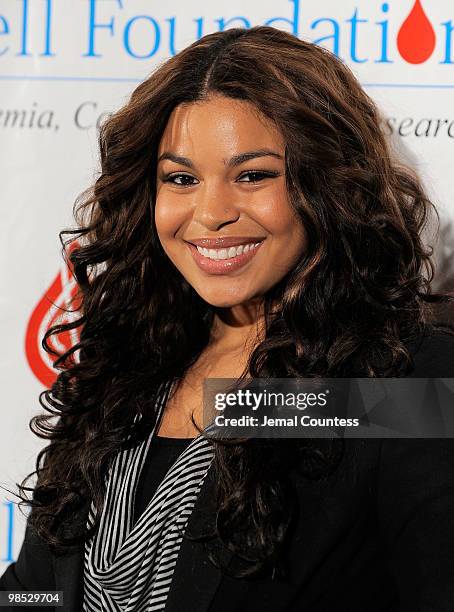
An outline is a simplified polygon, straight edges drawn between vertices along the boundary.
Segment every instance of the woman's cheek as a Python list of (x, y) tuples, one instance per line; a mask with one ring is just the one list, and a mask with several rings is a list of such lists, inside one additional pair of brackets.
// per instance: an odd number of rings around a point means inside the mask
[(163, 198), (156, 200), (155, 215), (155, 222), (159, 237), (163, 240), (173, 237), (179, 226), (181, 225), (182, 219), (181, 207), (174, 204), (173, 205), (171, 200)]
[(294, 231), (296, 219), (285, 198), (281, 193), (276, 194), (267, 194), (266, 197), (254, 203), (251, 207), (251, 216), (254, 216), (259, 221), (261, 226), (271, 234), (275, 236), (286, 236)]

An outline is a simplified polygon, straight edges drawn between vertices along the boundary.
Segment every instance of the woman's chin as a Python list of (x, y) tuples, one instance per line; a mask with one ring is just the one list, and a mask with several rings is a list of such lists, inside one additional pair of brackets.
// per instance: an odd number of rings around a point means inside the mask
[(248, 303), (252, 298), (252, 296), (248, 294), (237, 294), (233, 295), (230, 293), (214, 293), (203, 291), (205, 292), (198, 292), (200, 296), (203, 300), (209, 304), (214, 307), (223, 308), (230, 308), (244, 304)]
[(218, 298), (220, 299), (208, 299), (202, 296), (205, 301), (209, 304), (214, 307), (221, 308), (231, 308), (243, 304), (248, 300), (234, 300), (226, 298), (224, 299)]

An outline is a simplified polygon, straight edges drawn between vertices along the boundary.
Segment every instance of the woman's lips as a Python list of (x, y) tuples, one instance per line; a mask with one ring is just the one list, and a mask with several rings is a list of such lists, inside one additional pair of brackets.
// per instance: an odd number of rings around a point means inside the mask
[(252, 248), (247, 252), (228, 259), (218, 260), (211, 259), (203, 255), (198, 251), (196, 246), (188, 243), (188, 247), (196, 263), (202, 271), (213, 274), (226, 274), (242, 267), (250, 261), (261, 247), (264, 241), (261, 241), (257, 247)]

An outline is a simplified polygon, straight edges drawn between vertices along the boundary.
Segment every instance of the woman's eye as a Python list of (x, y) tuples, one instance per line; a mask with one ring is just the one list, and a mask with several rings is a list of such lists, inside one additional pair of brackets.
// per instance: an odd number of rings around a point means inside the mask
[[(247, 171), (242, 174), (237, 180), (238, 182), (253, 183), (257, 183), (267, 178), (279, 176), (279, 172)], [(169, 183), (183, 187), (195, 185), (196, 179), (189, 174), (176, 173), (171, 175), (167, 175), (162, 178), (163, 182)]]
[(187, 181), (196, 180), (192, 176), (185, 174), (172, 174), (174, 175), (169, 175), (164, 178), (163, 181), (182, 186), (189, 186), (195, 184)]
[[(244, 182), (255, 183), (259, 182), (265, 178), (275, 177), (280, 174), (277, 172), (250, 171), (248, 171), (241, 175), (239, 182)], [(249, 180), (243, 181), (242, 179), (245, 177), (250, 177)]]

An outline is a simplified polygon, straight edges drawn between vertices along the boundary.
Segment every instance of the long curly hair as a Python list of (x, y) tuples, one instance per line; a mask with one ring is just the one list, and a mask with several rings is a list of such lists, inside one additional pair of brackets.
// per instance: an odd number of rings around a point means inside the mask
[[(235, 28), (205, 36), (160, 65), (135, 89), (126, 105), (103, 122), (99, 135), (101, 171), (93, 186), (75, 202), (76, 228), (61, 232), (62, 248), (79, 286), (80, 307), (75, 321), (50, 328), (43, 341), (59, 372), (56, 382), (39, 396), (46, 413), (34, 416), (29, 424), (34, 433), (49, 442), (37, 456), (36, 469), (19, 485), (22, 501), (32, 506), (30, 521), (38, 532), (56, 551), (91, 536), (83, 523), (77, 533), (67, 531), (88, 499), (94, 501), (98, 519), (103, 507), (105, 478), (114, 455), (127, 444), (140, 442), (155, 421), (158, 391), (169, 377), (180, 381), (208, 344), (215, 308), (203, 300), (168, 259), (159, 241), (154, 221), (157, 149), (168, 118), (176, 105), (202, 100), (213, 93), (250, 102), (279, 128), (286, 142), (286, 183), (290, 201), (307, 232), (308, 248), (296, 266), (264, 296), (266, 335), (251, 354), (246, 371), (250, 377), (375, 376), (404, 376), (413, 361), (406, 344), (432, 325), (432, 305), (454, 300), (451, 295), (430, 292), (434, 269), (431, 247), (424, 244), (422, 233), (435, 209), (415, 172), (398, 160), (382, 131), (383, 117), (348, 67), (330, 51), (272, 27), (259, 26), (248, 29)], [(296, 509), (286, 474), (297, 464), (309, 478), (324, 478), (338, 466), (343, 450), (334, 440), (307, 440), (297, 443), (249, 440), (227, 443), (214, 441), (214, 468), (217, 473), (217, 536), (249, 564), (244, 576), (277, 567)], [(49, 336), (79, 327), (81, 340), (64, 354), (57, 354), (48, 343)], [(34, 488), (26, 485), (33, 475), (38, 477)]]

